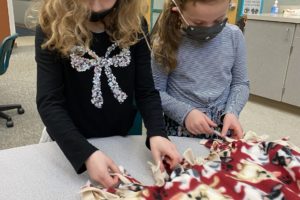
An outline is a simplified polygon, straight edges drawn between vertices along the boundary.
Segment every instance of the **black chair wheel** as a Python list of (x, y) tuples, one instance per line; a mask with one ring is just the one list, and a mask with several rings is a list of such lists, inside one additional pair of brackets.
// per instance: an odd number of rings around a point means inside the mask
[(7, 128), (10, 128), (14, 126), (14, 125), (13, 121), (7, 121), (6, 124)]
[(18, 114), (24, 114), (25, 110), (22, 108), (18, 108), (17, 112), (18, 110)]

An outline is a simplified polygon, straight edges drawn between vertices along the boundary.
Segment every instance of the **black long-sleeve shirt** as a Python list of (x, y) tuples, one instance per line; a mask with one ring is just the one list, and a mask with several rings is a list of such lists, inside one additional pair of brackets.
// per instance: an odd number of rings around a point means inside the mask
[[(142, 39), (136, 44), (130, 47), (131, 59), (129, 66), (116, 68), (110, 67), (120, 87), (128, 96), (126, 100), (121, 104), (115, 99), (109, 86), (107, 78), (103, 70), (101, 78), (101, 89), (104, 102), (102, 108), (97, 108), (91, 102), (94, 72), (93, 68), (84, 72), (79, 72), (75, 69), (71, 67), (70, 58), (63, 57), (57, 52), (41, 48), (42, 43), (45, 41), (46, 37), (41, 28), (37, 27), (35, 44), (36, 50), (37, 74), (37, 95), (36, 100), (39, 113), (44, 123), (51, 138), (55, 140), (65, 155), (73, 166), (77, 173), (81, 173), (86, 170), (84, 162), (97, 148), (90, 144), (86, 138), (99, 137), (105, 137), (117, 135), (125, 136), (132, 126), (136, 111), (133, 102), (135, 97), (137, 106), (142, 115), (147, 131), (148, 138), (152, 136), (160, 136), (167, 137), (165, 132), (160, 98), (159, 93), (155, 90), (152, 75), (150, 63), (150, 53), (144, 39)], [(93, 41), (90, 49), (94, 51), (98, 56), (104, 56), (107, 49), (112, 43), (108, 35), (105, 32), (101, 33), (93, 33)]]

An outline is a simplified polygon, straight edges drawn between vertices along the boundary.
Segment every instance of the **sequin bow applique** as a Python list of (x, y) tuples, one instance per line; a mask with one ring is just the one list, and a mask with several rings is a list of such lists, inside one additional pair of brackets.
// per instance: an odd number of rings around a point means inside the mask
[[(89, 49), (87, 49), (81, 46), (76, 46), (72, 48), (70, 56), (71, 58), (71, 66), (79, 72), (82, 72), (94, 68), (94, 72), (92, 93), (92, 97), (91, 102), (98, 108), (102, 108), (103, 103), (104, 101), (102, 96), (101, 85), (101, 75), (103, 68), (108, 80), (108, 84), (114, 96), (118, 101), (119, 103), (123, 103), (127, 99), (127, 94), (121, 90), (117, 82), (115, 77), (112, 72), (111, 67), (125, 67), (129, 65), (131, 61), (131, 54), (129, 48), (123, 48), (119, 54), (109, 57), (112, 51), (116, 49), (119, 46), (115, 43), (108, 48), (106, 53), (104, 57), (97, 56), (95, 52)], [(93, 58), (87, 58), (83, 57), (86, 53)]]

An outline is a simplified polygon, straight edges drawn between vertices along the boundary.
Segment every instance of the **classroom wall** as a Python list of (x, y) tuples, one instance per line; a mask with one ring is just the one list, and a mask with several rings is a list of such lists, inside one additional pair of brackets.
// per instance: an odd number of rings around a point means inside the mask
[[(29, 0), (12, 0), (15, 13), (14, 11), (15, 22), (18, 24), (24, 24), (24, 19), (25, 13), (28, 8), (31, 4), (31, 1)], [(148, 4), (149, 7), (148, 12), (145, 17), (150, 25), (150, 12), (151, 0), (147, 0)]]
[[(236, 22), (236, 18), (238, 9), (239, 1), (241, 0), (231, 0), (235, 8), (229, 10), (228, 13), (228, 19), (229, 23), (235, 24)], [(156, 9), (162, 9), (164, 0), (147, 0), (149, 7), (149, 12), (148, 12), (146, 17), (148, 21), (149, 25), (150, 23), (151, 19), (151, 3), (152, 1), (154, 5), (152, 6)], [(158, 15), (157, 13), (154, 13), (154, 15), (152, 19), (155, 20)]]
[(24, 21), (25, 13), (28, 8), (31, 4), (31, 1), (29, 0), (13, 0), (14, 14), (15, 19), (15, 23), (20, 24), (24, 24)]
[(9, 19), (10, 33), (12, 34), (16, 33), (15, 22), (14, 12), (13, 3), (11, 0), (7, 0), (8, 8)]
[[(278, 0), (279, 2), (279, 8), (282, 5), (300, 6), (300, 0)], [(275, 0), (264, 0), (263, 13), (270, 13), (271, 8), (274, 3)]]

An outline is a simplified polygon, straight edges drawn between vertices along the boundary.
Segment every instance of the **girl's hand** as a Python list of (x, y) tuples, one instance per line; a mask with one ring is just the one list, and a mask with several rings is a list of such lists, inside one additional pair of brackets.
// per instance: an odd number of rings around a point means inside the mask
[(200, 111), (196, 109), (194, 109), (186, 116), (185, 121), (185, 125), (188, 131), (194, 135), (203, 134), (201, 133), (206, 133), (210, 134), (213, 133), (213, 129), (210, 127), (217, 127), (217, 124), (216, 124), (203, 113)]
[(225, 115), (223, 122), (223, 126), (221, 134), (223, 137), (226, 136), (227, 133), (229, 129), (233, 131), (233, 133), (232, 137), (235, 139), (241, 139), (243, 136), (244, 135), (243, 132), (241, 125), (238, 119), (234, 114), (230, 113), (229, 113)]
[(102, 152), (98, 150), (99, 151), (95, 151), (86, 161), (85, 164), (90, 178), (95, 181), (99, 183), (106, 188), (112, 187), (118, 184), (118, 178), (119, 177), (115, 176), (114, 177), (110, 176), (110, 173), (121, 173), (117, 165), (108, 157)]
[(180, 163), (182, 159), (179, 153), (176, 148), (176, 146), (167, 139), (163, 137), (159, 136), (154, 136), (150, 138), (150, 145), (153, 158), (156, 163), (156, 164), (161, 163), (160, 167), (161, 171), (164, 171), (164, 167), (162, 164), (163, 159), (170, 165), (171, 169), (174, 169), (176, 165)]

